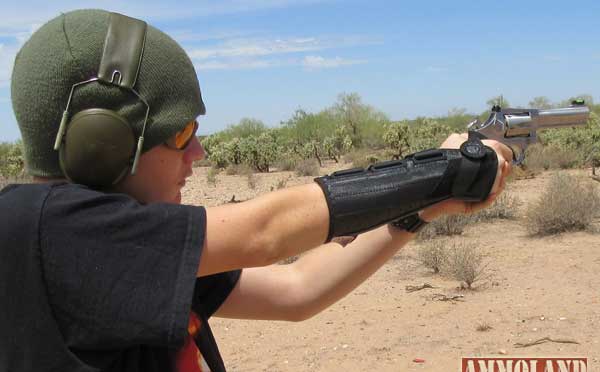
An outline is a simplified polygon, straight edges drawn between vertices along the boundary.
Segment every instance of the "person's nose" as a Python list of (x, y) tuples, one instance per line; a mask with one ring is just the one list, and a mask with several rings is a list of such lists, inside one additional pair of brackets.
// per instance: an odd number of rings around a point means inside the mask
[(184, 156), (184, 160), (191, 163), (191, 162), (205, 158), (206, 153), (204, 149), (199, 141), (197, 137), (194, 137), (189, 144), (185, 151)]

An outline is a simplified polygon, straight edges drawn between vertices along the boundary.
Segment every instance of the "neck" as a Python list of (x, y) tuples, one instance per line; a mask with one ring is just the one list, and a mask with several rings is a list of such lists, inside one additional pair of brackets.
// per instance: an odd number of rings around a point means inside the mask
[(44, 183), (51, 182), (68, 181), (67, 179), (60, 177), (47, 177), (33, 176), (32, 181), (33, 179), (33, 183)]

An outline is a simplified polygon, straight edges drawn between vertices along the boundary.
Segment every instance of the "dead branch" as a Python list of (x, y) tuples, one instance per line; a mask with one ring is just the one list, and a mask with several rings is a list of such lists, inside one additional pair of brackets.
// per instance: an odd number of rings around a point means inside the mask
[(458, 301), (464, 301), (464, 295), (453, 295), (449, 296), (444, 294), (437, 293), (439, 294), (435, 294), (432, 296), (432, 300), (443, 301), (453, 301), (451, 302)]
[(553, 339), (549, 337), (545, 337), (529, 343), (515, 343), (514, 346), (518, 348), (523, 348), (532, 346), (537, 345), (548, 342), (560, 343), (579, 344), (579, 342), (573, 340), (565, 339)]
[(428, 288), (432, 289), (436, 287), (434, 287), (428, 283), (424, 283), (421, 285), (407, 285), (405, 288), (406, 292), (413, 292), (421, 290)]
[(235, 198), (235, 193), (233, 196), (232, 194), (232, 198), (227, 202), (230, 203), (239, 203), (243, 201), (237, 200)]

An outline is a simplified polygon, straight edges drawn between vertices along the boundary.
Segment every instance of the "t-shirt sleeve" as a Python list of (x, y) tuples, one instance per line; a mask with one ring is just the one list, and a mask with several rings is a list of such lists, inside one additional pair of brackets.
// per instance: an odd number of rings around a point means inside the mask
[(192, 304), (192, 309), (197, 313), (202, 315), (207, 319), (211, 317), (218, 309), (226, 299), (237, 283), (241, 274), (241, 270), (236, 270), (203, 277), (197, 279), (194, 290), (194, 294)]
[(154, 204), (142, 205), (126, 195), (100, 193), (81, 187), (66, 185), (52, 190), (43, 209), (40, 225), (40, 250), (49, 301), (58, 325), (67, 345), (75, 349), (116, 349), (138, 344), (174, 347), (181, 345), (186, 334), (198, 267), (205, 234), (206, 218), (205, 208), (171, 204)]

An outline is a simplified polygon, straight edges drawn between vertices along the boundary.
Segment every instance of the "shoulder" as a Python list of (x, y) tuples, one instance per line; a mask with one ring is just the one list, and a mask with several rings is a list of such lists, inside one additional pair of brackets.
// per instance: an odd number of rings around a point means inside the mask
[(184, 235), (192, 226), (203, 231), (206, 219), (206, 213), (203, 207), (166, 203), (157, 203), (143, 204), (127, 194), (97, 191), (82, 185), (67, 183), (52, 185), (43, 207), (42, 216), (43, 226), (53, 226), (60, 232), (68, 225), (72, 231), (79, 226), (87, 232), (116, 231), (140, 234), (155, 235), (161, 231), (167, 230)]
[(0, 211), (7, 214), (13, 214), (22, 215), (23, 213), (27, 213), (35, 215), (42, 207), (50, 192), (51, 188), (49, 184), (11, 184), (0, 190)]

